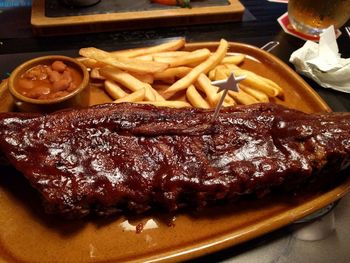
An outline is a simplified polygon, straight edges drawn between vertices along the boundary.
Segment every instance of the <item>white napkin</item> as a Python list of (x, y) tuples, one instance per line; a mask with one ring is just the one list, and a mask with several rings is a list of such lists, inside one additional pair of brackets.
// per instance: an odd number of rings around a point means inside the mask
[(335, 31), (332, 25), (321, 34), (319, 44), (308, 40), (305, 45), (291, 54), (290, 61), (296, 67), (296, 71), (312, 79), (325, 88), (331, 88), (343, 92), (350, 93), (350, 58), (345, 59), (340, 57), (336, 40)]

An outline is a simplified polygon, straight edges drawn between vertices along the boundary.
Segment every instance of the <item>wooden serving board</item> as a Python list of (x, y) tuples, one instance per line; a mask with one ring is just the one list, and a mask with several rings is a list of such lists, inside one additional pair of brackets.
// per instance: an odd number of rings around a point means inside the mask
[[(132, 1), (118, 0), (101, 2), (93, 7), (71, 9), (62, 5), (59, 0), (55, 0), (54, 6), (48, 5), (49, 0), (32, 0), (32, 9), (31, 22), (34, 32), (38, 35), (51, 35), (72, 34), (99, 31), (105, 31), (146, 28), (165, 27), (180, 25), (217, 23), (220, 22), (237, 21), (241, 20), (245, 9), (243, 5), (237, 0), (205, 0), (191, 3), (192, 8), (183, 8), (175, 6), (165, 6), (152, 3), (148, 0), (134, 1), (137, 3), (132, 3)], [(105, 6), (110, 4), (110, 9)]]

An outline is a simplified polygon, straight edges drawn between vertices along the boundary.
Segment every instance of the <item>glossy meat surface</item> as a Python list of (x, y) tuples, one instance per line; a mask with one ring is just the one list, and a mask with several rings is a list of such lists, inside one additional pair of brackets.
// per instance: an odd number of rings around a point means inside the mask
[(154, 207), (161, 207), (173, 211), (185, 206), (201, 207), (218, 200), (230, 200), (244, 194), (268, 192), (270, 188), (287, 186), (291, 188), (322, 174), (331, 169), (331, 176), (350, 165), (350, 113), (330, 113), (309, 115), (274, 104), (261, 104), (223, 109), (215, 123), (211, 123), (212, 111), (193, 109), (180, 109), (158, 108), (146, 105), (124, 104), (106, 104), (84, 109), (68, 110), (46, 115), (11, 113), (0, 113), (0, 148), (12, 165), (26, 177), (34, 188), (38, 190), (43, 198), (47, 212), (61, 214), (68, 217), (80, 217), (91, 213), (108, 214), (124, 210), (142, 212)]

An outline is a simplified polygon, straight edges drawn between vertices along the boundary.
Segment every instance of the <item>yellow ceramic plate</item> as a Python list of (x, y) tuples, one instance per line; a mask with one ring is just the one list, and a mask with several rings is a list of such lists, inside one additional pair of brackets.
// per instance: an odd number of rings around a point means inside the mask
[[(74, 221), (67, 221), (45, 215), (36, 193), (22, 176), (9, 167), (2, 169), (0, 179), (0, 261), (33, 262), (111, 262), (134, 261), (138, 262), (151, 261), (178, 261), (192, 258), (219, 250), (251, 239), (286, 225), (315, 211), (340, 198), (350, 190), (350, 178), (347, 177), (325, 190), (313, 191), (302, 193), (292, 198), (287, 195), (271, 196), (258, 200), (247, 200), (224, 206), (209, 208), (201, 212), (187, 212), (171, 215), (159, 211), (136, 217), (123, 215), (106, 218), (89, 219)], [(296, 73), (274, 56), (257, 48), (242, 44), (230, 43), (230, 51), (247, 54), (253, 58), (244, 62), (243, 67), (272, 79), (285, 89), (285, 101), (275, 101), (307, 112), (329, 111), (328, 106)], [(13, 111), (13, 102), (4, 83), (0, 88), (0, 111)], [(91, 87), (92, 97), (91, 104), (108, 101), (108, 97), (98, 88)], [(205, 47), (215, 50), (217, 43), (187, 44), (186, 49)], [(142, 230), (138, 234), (136, 229)]]

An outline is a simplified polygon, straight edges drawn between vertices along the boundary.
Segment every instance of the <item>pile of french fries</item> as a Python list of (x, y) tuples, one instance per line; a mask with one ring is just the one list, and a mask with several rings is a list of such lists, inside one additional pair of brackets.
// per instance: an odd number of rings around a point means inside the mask
[(179, 39), (167, 43), (149, 47), (110, 52), (91, 47), (80, 49), (80, 61), (89, 68), (91, 78), (103, 82), (104, 89), (116, 103), (129, 102), (151, 104), (158, 106), (181, 108), (182, 107), (215, 108), (220, 99), (222, 94), (218, 92), (218, 87), (212, 84), (213, 81), (226, 79), (233, 72), (236, 77), (243, 75), (247, 77), (239, 85), (239, 92), (229, 91), (224, 100), (223, 106), (234, 106), (238, 104), (247, 105), (260, 102), (269, 102), (271, 97), (283, 97), (283, 91), (281, 87), (271, 80), (239, 67), (246, 58), (244, 54), (232, 55), (227, 53), (229, 45), (227, 41), (222, 39), (214, 53), (205, 48), (189, 51), (182, 50), (185, 44), (185, 39)]

